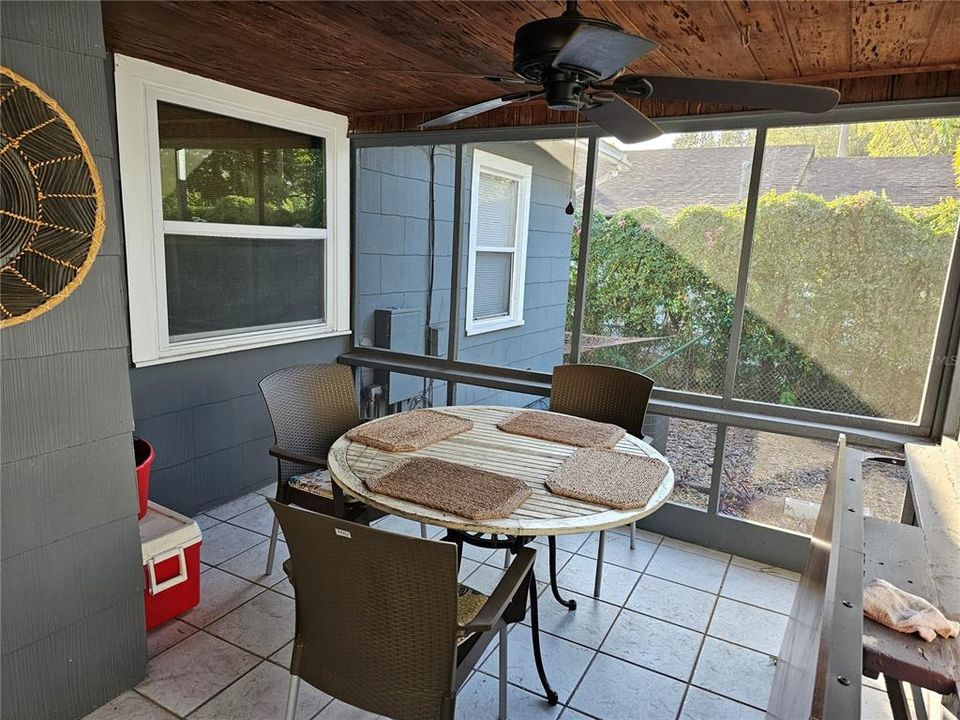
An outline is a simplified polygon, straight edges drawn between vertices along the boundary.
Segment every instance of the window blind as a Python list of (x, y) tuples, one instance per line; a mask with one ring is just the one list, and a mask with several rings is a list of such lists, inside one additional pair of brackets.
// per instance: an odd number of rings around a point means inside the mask
[(519, 190), (519, 184), (517, 180), (481, 171), (479, 178), (477, 217), (477, 231), (476, 235), (478, 247), (495, 247), (514, 248), (516, 241), (517, 209)]
[(511, 283), (513, 268), (513, 257), (512, 253), (494, 252), (477, 252), (475, 264), (474, 296), (473, 303), (473, 318), (477, 320), (508, 316), (510, 312)]

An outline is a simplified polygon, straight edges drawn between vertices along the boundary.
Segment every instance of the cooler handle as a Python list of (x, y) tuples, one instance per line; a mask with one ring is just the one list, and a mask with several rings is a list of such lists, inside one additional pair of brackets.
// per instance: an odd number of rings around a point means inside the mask
[[(150, 594), (155, 595), (184, 582), (188, 579), (188, 575), (185, 554), (183, 546), (159, 555), (148, 560), (148, 572), (150, 588)], [(165, 561), (177, 555), (179, 562), (179, 574), (159, 584), (156, 579), (155, 564)]]

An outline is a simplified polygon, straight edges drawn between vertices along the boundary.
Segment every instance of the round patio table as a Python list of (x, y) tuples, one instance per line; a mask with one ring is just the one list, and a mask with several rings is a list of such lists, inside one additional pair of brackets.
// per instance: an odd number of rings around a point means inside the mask
[[(551, 494), (544, 485), (544, 480), (578, 448), (569, 445), (503, 432), (496, 424), (517, 412), (518, 408), (487, 406), (454, 406), (434, 409), (473, 420), (473, 429), (410, 453), (388, 452), (350, 441), (344, 436), (337, 440), (328, 454), (328, 465), (332, 479), (346, 492), (373, 507), (392, 514), (458, 531), (498, 535), (533, 537), (591, 532), (627, 525), (654, 512), (667, 500), (673, 488), (674, 476), (671, 468), (646, 505), (640, 509), (624, 511)], [(508, 518), (475, 521), (369, 490), (362, 479), (408, 456), (431, 457), (519, 478), (527, 484), (533, 494)], [(638, 438), (627, 433), (614, 449), (627, 453), (654, 457), (667, 462), (663, 455)], [(387, 418), (369, 421), (375, 423)]]
[[(381, 511), (447, 529), (446, 538), (461, 547), (465, 543), (491, 548), (507, 548), (525, 545), (539, 535), (549, 538), (551, 587), (557, 600), (572, 610), (577, 606), (573, 600), (562, 600), (557, 587), (555, 565), (557, 535), (593, 532), (627, 525), (654, 512), (667, 500), (673, 488), (675, 476), (670, 468), (644, 508), (625, 511), (552, 494), (545, 487), (544, 480), (578, 448), (569, 445), (508, 433), (498, 429), (497, 424), (517, 412), (518, 408), (490, 406), (454, 406), (434, 409), (469, 419), (473, 422), (473, 429), (413, 452), (387, 452), (340, 437), (327, 454), (331, 479), (346, 493)], [(371, 491), (362, 480), (408, 456), (430, 457), (515, 477), (525, 482), (533, 493), (510, 517), (488, 520), (471, 520), (422, 505)], [(536, 583), (531, 582), (531, 620), (535, 661), (548, 700), (555, 704), (558, 698), (546, 679), (539, 650), (539, 632), (537, 618)], [(639, 438), (626, 434), (615, 447), (618, 452), (655, 457), (670, 465), (659, 452)], [(369, 421), (374, 424), (387, 418)]]

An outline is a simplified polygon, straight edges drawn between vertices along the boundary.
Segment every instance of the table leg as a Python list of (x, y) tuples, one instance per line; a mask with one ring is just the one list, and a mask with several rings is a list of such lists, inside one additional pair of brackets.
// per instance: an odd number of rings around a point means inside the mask
[(556, 559), (556, 538), (552, 535), (548, 537), (550, 582), (551, 590), (557, 602), (566, 607), (571, 611), (575, 610), (577, 606), (576, 600), (572, 599), (568, 600), (563, 599), (560, 594), (557, 582)]
[(452, 542), (456, 545), (457, 551), (457, 567), (459, 571), (462, 559), (463, 547), (463, 536), (459, 533), (448, 530), (443, 537), (443, 541)]
[(545, 696), (551, 706), (558, 704), (558, 694), (552, 689), (546, 676), (541, 653), (538, 614), (538, 602), (536, 578), (531, 569), (530, 578), (530, 614), (533, 652), (538, 674), (545, 692)]

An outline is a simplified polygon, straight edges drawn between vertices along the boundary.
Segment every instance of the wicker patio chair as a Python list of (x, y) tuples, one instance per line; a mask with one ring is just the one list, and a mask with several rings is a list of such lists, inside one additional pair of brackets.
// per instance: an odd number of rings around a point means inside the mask
[[(550, 410), (596, 421), (618, 425), (636, 437), (644, 437), (642, 428), (647, 407), (654, 384), (653, 380), (635, 371), (611, 366), (587, 364), (558, 365), (553, 371)], [(594, 597), (599, 597), (602, 581), (603, 556), (605, 531), (600, 531), (594, 593)], [(635, 549), (635, 523), (630, 523), (630, 548)]]
[[(276, 501), (286, 504), (291, 503), (326, 514), (336, 514), (336, 502), (326, 463), (328, 449), (342, 434), (360, 423), (352, 371), (348, 366), (335, 364), (309, 364), (293, 366), (276, 371), (261, 380), (259, 385), (272, 421), (276, 443), (268, 452), (277, 459), (278, 476)], [(354, 521), (366, 521), (367, 507), (346, 497), (342, 515)], [(279, 528), (278, 521), (274, 518), (266, 569), (267, 576), (272, 572)]]
[[(400, 535), (270, 501), (281, 525), (292, 556), (284, 565), (295, 591), (296, 623), (286, 720), (294, 720), (300, 680), (350, 705), (397, 720), (453, 720), (457, 692), (501, 629), (524, 618), (535, 551), (522, 547), (490, 597), (457, 584), (458, 558), (455, 544)], [(505, 645), (501, 653), (501, 711), (506, 698)], [(508, 635), (501, 632), (501, 644)]]

